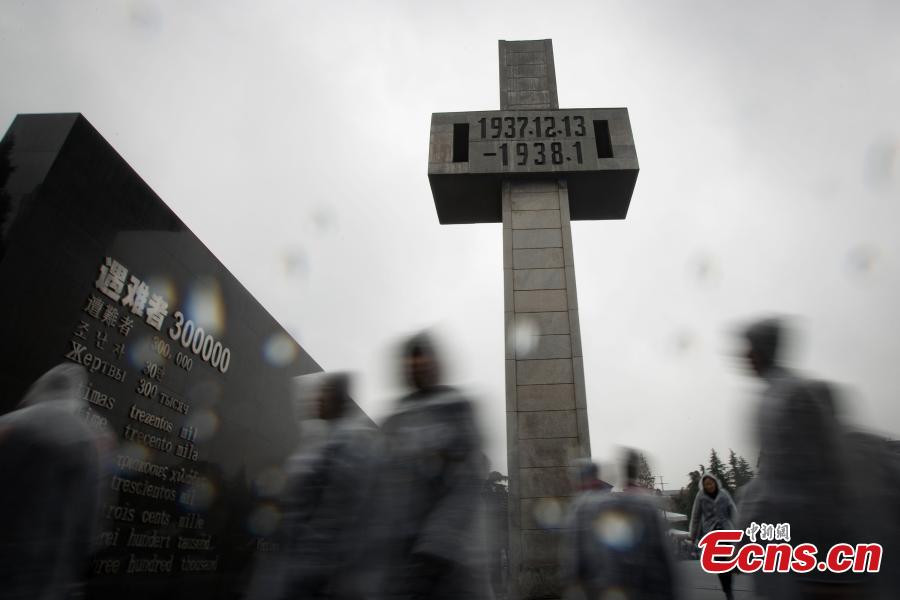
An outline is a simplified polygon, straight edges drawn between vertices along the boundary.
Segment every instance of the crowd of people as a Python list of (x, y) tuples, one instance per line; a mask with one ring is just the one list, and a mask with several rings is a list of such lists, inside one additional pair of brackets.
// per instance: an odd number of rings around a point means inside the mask
[(342, 375), (325, 376), (315, 401), (318, 418), (332, 423), (323, 440), (291, 457), (288, 482), (282, 502), (284, 518), (277, 536), (281, 552), (260, 560), (247, 597), (253, 600), (321, 599), (328, 598), (396, 600), (455, 599), (486, 599), (492, 597), (485, 553), (482, 492), (487, 473), (473, 406), (459, 390), (441, 383), (441, 366), (433, 341), (424, 333), (407, 341), (402, 350), (403, 370), (411, 393), (400, 399), (393, 414), (375, 432), (355, 410), (347, 392), (347, 378)]
[[(837, 544), (881, 544), (881, 565), (878, 573), (821, 571), (767, 573), (761, 569), (752, 575), (754, 596), (769, 600), (887, 599), (900, 597), (897, 548), (900, 541), (900, 457), (884, 438), (852, 430), (844, 421), (834, 385), (802, 375), (784, 365), (790, 330), (782, 319), (764, 319), (748, 326), (740, 332), (745, 366), (763, 384), (754, 425), (759, 451), (756, 477), (739, 491), (736, 503), (715, 476), (703, 473), (691, 513), (689, 539), (695, 546), (708, 533), (723, 530), (746, 530), (754, 524), (788, 524), (792, 544), (813, 543), (822, 555)], [(586, 598), (670, 599), (680, 596), (664, 539), (663, 526), (651, 497), (630, 485), (635, 473), (632, 461), (626, 467), (629, 483), (620, 494), (590, 488), (575, 498), (567, 577), (574, 588)], [(717, 574), (726, 599), (734, 599), (733, 570)]]
[[(360, 412), (350, 396), (348, 375), (321, 374), (315, 392), (314, 419), (326, 424), (323, 435), (305, 443), (285, 464), (286, 482), (279, 500), (282, 517), (274, 537), (276, 551), (258, 555), (243, 594), (251, 600), (335, 599), (364, 600), (490, 599), (496, 595), (489, 576), (482, 497), (487, 472), (473, 405), (460, 390), (442, 383), (441, 363), (432, 338), (421, 333), (402, 346), (401, 361), (409, 393), (397, 401), (393, 413), (377, 428)], [(851, 431), (840, 419), (840, 405), (833, 385), (788, 370), (783, 359), (787, 331), (783, 322), (769, 318), (742, 331), (746, 366), (763, 384), (755, 426), (760, 450), (757, 476), (733, 498), (714, 476), (704, 473), (691, 511), (689, 538), (694, 545), (715, 530), (741, 530), (753, 522), (790, 523), (792, 539), (826, 548), (838, 543), (877, 542), (884, 548), (881, 573), (755, 574), (755, 595), (768, 599), (895, 598), (900, 589), (897, 549), (900, 538), (900, 463), (883, 438)], [(60, 365), (36, 382), (16, 411), (0, 417), (0, 473), (19, 484), (0, 493), (0, 598), (67, 598), (90, 549), (100, 498), (109, 433), (85, 424), (78, 400), (87, 375), (79, 365)], [(560, 577), (567, 597), (591, 600), (663, 600), (682, 596), (664, 514), (655, 495), (638, 484), (639, 454), (629, 450), (624, 461), (625, 480), (617, 491), (600, 479), (596, 464), (584, 460), (573, 467), (575, 489), (560, 538)], [(718, 574), (725, 598), (734, 598), (732, 572)], [(46, 469), (28, 469), (38, 459)]]
[[(393, 414), (376, 429), (349, 397), (349, 377), (339, 374), (321, 375), (315, 399), (315, 419), (326, 424), (323, 436), (310, 435), (285, 464), (286, 482), (279, 499), (281, 518), (271, 540), (276, 551), (259, 554), (242, 596), (252, 600), (333, 599), (486, 599), (493, 596), (487, 566), (483, 502), (486, 463), (472, 403), (458, 389), (441, 383), (441, 365), (433, 340), (422, 333), (405, 342), (400, 355), (409, 393), (398, 401)], [(88, 375), (81, 365), (63, 364), (52, 369), (34, 384), (16, 410), (0, 417), (0, 469), (5, 483), (0, 488), (0, 600), (63, 600), (76, 597), (99, 530), (100, 514), (116, 441), (107, 428), (89, 422), (83, 395)]]

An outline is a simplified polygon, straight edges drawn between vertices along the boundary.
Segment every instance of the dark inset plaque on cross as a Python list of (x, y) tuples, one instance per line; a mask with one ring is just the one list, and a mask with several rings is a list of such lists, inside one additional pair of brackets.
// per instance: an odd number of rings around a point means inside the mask
[(501, 222), (499, 191), (501, 180), (518, 177), (557, 175), (568, 179), (572, 219), (625, 219), (638, 171), (638, 165), (627, 108), (592, 109), (482, 111), (454, 113), (436, 113), (432, 115), (429, 161), (429, 178), (441, 223)]

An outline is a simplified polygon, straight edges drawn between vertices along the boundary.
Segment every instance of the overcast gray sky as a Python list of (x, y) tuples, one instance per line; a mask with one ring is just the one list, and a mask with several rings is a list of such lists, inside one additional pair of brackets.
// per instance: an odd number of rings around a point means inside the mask
[(755, 389), (730, 356), (729, 327), (759, 313), (799, 314), (805, 333), (798, 363), (813, 373), (851, 385), (854, 420), (888, 435), (900, 435), (898, 308), (900, 304), (900, 7), (896, 2), (505, 2), (409, 2), (29, 1), (2, 0), (0, 14), (0, 127), (24, 112), (82, 112), (236, 276), (326, 369), (351, 369), (361, 374), (356, 397), (378, 419), (398, 392), (388, 354), (399, 335), (435, 325), (454, 358), (453, 378), (473, 391), (480, 403), (495, 467), (505, 470), (501, 225), (439, 226), (426, 176), (430, 113), (498, 108), (497, 40), (553, 38), (560, 107), (628, 106), (641, 169), (627, 221), (573, 223), (574, 243), (593, 454), (600, 461), (613, 458), (617, 443), (644, 448), (669, 487), (681, 485), (712, 448), (754, 453), (745, 422)]

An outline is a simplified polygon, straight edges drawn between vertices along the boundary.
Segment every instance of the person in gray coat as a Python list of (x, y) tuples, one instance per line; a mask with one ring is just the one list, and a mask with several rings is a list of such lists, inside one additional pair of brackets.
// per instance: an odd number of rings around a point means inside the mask
[(401, 398), (394, 413), (382, 424), (376, 481), (368, 530), (370, 552), (364, 557), (375, 577), (368, 579), (364, 595), (389, 600), (458, 599), (477, 600), (491, 597), (487, 573), (482, 521), (481, 491), (485, 475), (485, 465), (472, 404), (458, 389), (440, 384), (440, 364), (432, 341), (424, 334), (413, 337), (402, 349), (403, 368), (412, 392)]
[(82, 398), (82, 390), (88, 379), (84, 367), (72, 364), (62, 364), (47, 372), (30, 388), (16, 410), (0, 417), (0, 472), (4, 481), (0, 487), (0, 599), (64, 600), (77, 590), (82, 571), (86, 567), (98, 523), (107, 432), (91, 428), (82, 415), (88, 404)]
[(247, 596), (251, 600), (324, 600), (347, 596), (347, 578), (352, 575), (351, 564), (356, 557), (362, 515), (371, 485), (371, 455), (375, 432), (373, 426), (358, 409), (349, 395), (350, 378), (345, 373), (322, 374), (314, 402), (315, 418), (325, 425), (323, 437), (311, 446), (300, 449), (288, 459), (286, 466), (286, 483), (280, 500), (282, 520), (275, 538), (280, 548), (274, 557), (260, 557)]
[[(744, 348), (743, 357), (750, 371), (764, 385), (757, 408), (756, 433), (759, 449), (758, 474), (741, 492), (741, 529), (750, 523), (789, 524), (792, 544), (813, 543), (822, 553), (837, 543), (855, 543), (869, 540), (859, 539), (858, 525), (866, 510), (859, 500), (862, 490), (854, 488), (852, 453), (845, 429), (836, 417), (837, 403), (832, 385), (806, 377), (787, 367), (785, 357), (790, 331), (784, 319), (770, 318), (754, 322), (741, 332)], [(839, 592), (855, 597), (862, 595), (865, 578), (855, 573), (836, 574), (814, 571), (806, 574), (756, 574), (757, 591), (769, 598), (832, 597)]]
[[(695, 497), (691, 515), (689, 536), (692, 544), (696, 544), (707, 534), (713, 531), (736, 528), (735, 523), (737, 519), (737, 508), (729, 493), (721, 487), (719, 480), (711, 474), (704, 474), (701, 478), (701, 488)], [(732, 582), (732, 572), (718, 574), (723, 590), (728, 600), (733, 599)]]

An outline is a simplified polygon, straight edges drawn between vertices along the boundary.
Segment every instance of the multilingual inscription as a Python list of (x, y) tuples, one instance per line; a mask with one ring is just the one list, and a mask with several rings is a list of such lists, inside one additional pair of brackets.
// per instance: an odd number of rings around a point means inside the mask
[[(109, 480), (108, 489), (113, 493), (103, 511), (107, 526), (97, 535), (97, 545), (104, 549), (92, 563), (96, 575), (141, 574), (215, 571), (220, 563), (214, 536), (205, 531), (207, 521), (199, 511), (206, 505), (201, 492), (205, 480), (201, 469), (192, 467), (200, 460), (196, 427), (187, 420), (192, 410), (189, 402), (167, 384), (171, 376), (179, 374), (179, 381), (201, 373), (220, 377), (229, 370), (232, 350), (178, 310), (170, 315), (168, 299), (113, 257), (105, 257), (94, 285), (94, 292), (88, 295), (63, 357), (85, 367), (92, 377), (80, 392), (87, 405), (82, 414), (93, 424), (104, 427), (116, 426), (125, 444), (115, 459), (116, 471)], [(142, 320), (152, 335), (134, 333)], [(204, 369), (195, 368), (196, 364), (209, 365)]]
[[(78, 400), (77, 414), (96, 434), (99, 516), (90, 553), (90, 570), (79, 568), (79, 596), (99, 600), (180, 597), (199, 599), (239, 596), (257, 548), (256, 540), (271, 535), (277, 510), (258, 517), (271, 501), (272, 485), (258, 486), (293, 450), (300, 434), (290, 418), (291, 377), (320, 370), (314, 359), (291, 342), (290, 360), (274, 360), (267, 350), (271, 340), (280, 340), (285, 331), (84, 118), (77, 115), (29, 115), (17, 117), (5, 140), (1, 161), (14, 171), (13, 179), (0, 178), (0, 196), (9, 196), (18, 210), (6, 211), (0, 263), (5, 281), (22, 292), (0, 294), (4, 324), (3, 411), (13, 410), (35, 376), (59, 363), (78, 365), (87, 377), (72, 397)], [(58, 506), (80, 505), (79, 497), (48, 498)], [(35, 524), (25, 510), (20, 519), (24, 528)]]
[[(168, 332), (171, 339), (180, 343), (184, 347), (222, 373), (226, 373), (230, 365), (231, 357), (231, 352), (229, 348), (224, 347), (220, 341), (216, 341), (213, 336), (205, 332), (202, 327), (196, 326), (193, 321), (184, 317), (183, 313), (179, 311), (175, 313), (175, 323)], [(180, 365), (188, 371), (191, 368)]]
[(115, 406), (116, 402), (116, 398), (109, 394), (95, 388), (93, 383), (89, 381), (82, 390), (82, 399), (88, 401), (91, 405), (108, 410), (112, 410)]
[[(161, 331), (169, 310), (169, 303), (162, 295), (152, 293), (147, 283), (133, 274), (129, 275), (128, 269), (116, 259), (106, 256), (94, 286), (105, 297), (121, 305), (110, 305), (97, 295), (90, 295), (83, 311), (109, 328), (117, 328), (126, 337), (135, 323), (127, 313), (120, 315), (120, 309), (138, 318), (143, 318), (146, 323), (157, 331)], [(174, 312), (172, 325), (168, 332), (169, 337), (180, 344), (183, 348), (224, 374), (229, 370), (231, 359), (231, 350), (179, 311)], [(176, 365), (191, 371), (192, 361), (186, 360), (191, 357), (180, 353), (175, 356)], [(154, 340), (154, 349), (165, 358), (170, 358), (171, 348), (166, 348), (160, 344), (161, 340), (157, 336)], [(98, 337), (107, 337), (107, 332), (98, 332)]]
[(129, 414), (130, 418), (165, 432), (172, 433), (174, 426), (172, 422), (159, 415), (140, 409), (136, 405), (132, 405)]
[(125, 371), (101, 357), (88, 351), (88, 347), (74, 340), (70, 340), (71, 347), (69, 351), (65, 354), (65, 358), (82, 365), (91, 373), (99, 373), (116, 381), (124, 382), (126, 375)]
[(95, 287), (103, 294), (112, 300), (121, 303), (122, 307), (130, 308), (130, 312), (139, 318), (145, 318), (146, 323), (157, 330), (161, 330), (164, 319), (168, 313), (168, 303), (160, 294), (151, 294), (148, 284), (132, 274), (126, 283), (129, 271), (122, 264), (110, 257), (106, 257), (104, 263), (100, 268), (100, 273), (95, 283)]
[(148, 448), (162, 452), (171, 453), (174, 447), (174, 443), (163, 435), (148, 433), (136, 428), (127, 423), (123, 431), (123, 438), (128, 441), (138, 443)]
[(111, 481), (110, 488), (114, 491), (121, 491), (125, 493), (157, 499), (169, 500), (174, 502), (178, 496), (177, 491), (173, 488), (140, 481), (134, 481), (114, 475)]

